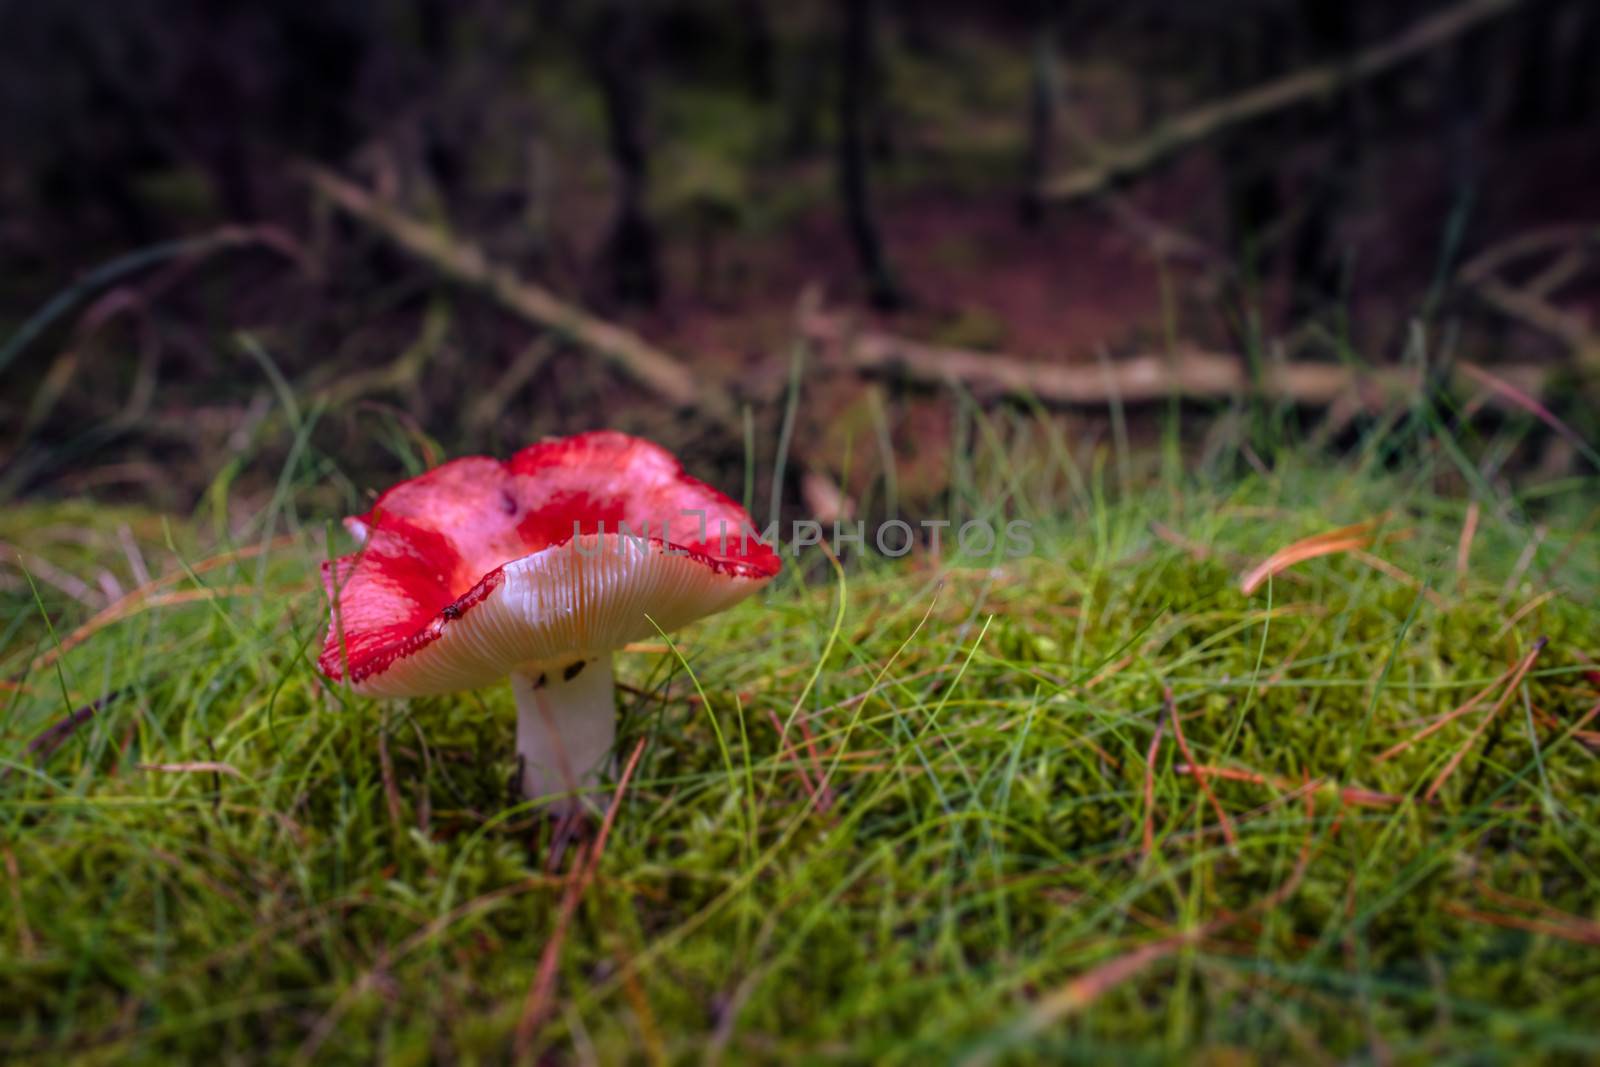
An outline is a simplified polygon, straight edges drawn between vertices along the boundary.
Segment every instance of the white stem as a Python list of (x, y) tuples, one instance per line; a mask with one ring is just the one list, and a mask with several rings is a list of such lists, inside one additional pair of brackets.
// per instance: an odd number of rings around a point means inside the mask
[[(521, 761), (523, 795), (529, 799), (566, 794), (594, 785), (604, 772), (615, 738), (616, 718), (611, 655), (607, 654), (593, 660), (541, 665), (512, 673), (511, 680), (517, 707), (516, 749)], [(575, 795), (568, 800), (554, 802), (548, 807), (552, 814), (583, 807), (583, 799)]]

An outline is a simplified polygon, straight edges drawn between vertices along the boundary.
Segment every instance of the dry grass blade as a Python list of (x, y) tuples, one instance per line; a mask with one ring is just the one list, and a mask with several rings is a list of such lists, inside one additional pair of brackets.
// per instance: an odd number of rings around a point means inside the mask
[(224, 774), (237, 778), (243, 779), (244, 775), (229, 763), (218, 761), (190, 761), (184, 762), (138, 763), (136, 768), (142, 771), (164, 773), (205, 773)]
[(1167, 711), (1164, 706), (1145, 759), (1144, 794), (1144, 815), (1142, 837), (1142, 853), (1145, 860), (1152, 854), (1154, 844), (1155, 768), (1166, 720)]
[(1374, 763), (1384, 762), (1419, 743), (1452, 722), (1469, 713), (1490, 695), (1500, 688), (1506, 678), (1516, 671), (1515, 664), (1504, 673), (1461, 705), (1436, 719), (1416, 735), (1397, 743), (1375, 757)]
[(1073, 979), (1037, 1003), (1029, 1014), (1027, 1029), (1036, 1032), (1093, 1003), (1108, 992), (1133, 978), (1154, 963), (1170, 955), (1198, 938), (1194, 933), (1171, 937), (1146, 945), (1094, 967)]
[(1468, 504), (1457, 548), (1456, 567), (1458, 587), (1464, 586), (1469, 572), (1471, 551), (1480, 516), (1480, 508), (1476, 500)]
[(258, 592), (252, 587), (185, 590), (158, 598), (153, 595), (162, 588), (180, 581), (190, 573), (202, 574), (230, 564), (293, 545), (297, 541), (293, 535), (286, 535), (262, 544), (256, 544), (208, 558), (139, 586), (105, 608), (61, 639), (57, 645), (37, 656), (30, 664), (29, 671), (33, 672), (49, 666), (107, 626), (118, 622), (144, 607), (156, 604), (173, 604), (223, 595), (241, 595)]
[(13, 558), (7, 561), (70, 597), (91, 608), (96, 607), (104, 601), (89, 583), (55, 565), (46, 559), (15, 546), (0, 543), (0, 560), (5, 560), (7, 552)]
[(11, 897), (16, 919), (18, 944), (21, 958), (30, 958), (34, 954), (36, 943), (33, 933), (27, 923), (21, 891), (21, 875), (15, 854), (8, 848), (3, 851), (4, 864), (9, 880)]
[(1442, 908), (1451, 914), (1471, 921), (1555, 937), (1580, 943), (1600, 947), (1600, 924), (1575, 917), (1569, 922), (1501, 913), (1479, 911), (1453, 901), (1445, 901)]
[(1269, 578), (1305, 561), (1327, 555), (1370, 547), (1375, 539), (1374, 531), (1379, 520), (1373, 519), (1301, 539), (1273, 553), (1244, 576), (1241, 580), (1241, 590), (1247, 597)]
[(813, 805), (818, 801), (817, 791), (798, 752), (784, 737), (783, 725), (781, 719), (774, 710), (768, 709), (768, 716), (778, 737), (780, 746), (779, 759), (786, 763), (792, 763)]
[(830, 810), (833, 802), (833, 790), (826, 782), (826, 776), (822, 764), (822, 758), (817, 748), (812, 730), (804, 719), (799, 719), (796, 724), (800, 730), (810, 759), (813, 773), (817, 781), (822, 784), (816, 799), (818, 812), (826, 813)]
[(323, 1016), (314, 1024), (301, 1044), (289, 1058), (289, 1062), (299, 1064), (311, 1063), (357, 997), (368, 989), (395, 964), (461, 920), (482, 911), (504, 899), (545, 887), (549, 880), (534, 876), (490, 891), (468, 901), (424, 925), (392, 949), (383, 949), (373, 964), (345, 988)]
[[(1198, 772), (1213, 778), (1241, 782), (1286, 791), (1303, 788), (1281, 778), (1235, 768), (1195, 765), (1180, 763), (1174, 767), (1175, 773), (1192, 775)], [(1407, 798), (1351, 786), (1336, 786), (1341, 802), (1354, 806), (1381, 807), (1391, 807), (1406, 803)], [(1336, 784), (1324, 779), (1316, 779), (1310, 784), (1315, 788)]]
[(1225, 838), (1230, 848), (1237, 849), (1238, 843), (1237, 835), (1232, 821), (1213, 791), (1203, 768), (1195, 758), (1189, 747), (1181, 726), (1181, 718), (1177, 712), (1173, 692), (1169, 686), (1164, 688), (1164, 701), (1167, 717), (1173, 725), (1174, 736), (1182, 755), (1193, 769), (1193, 776), (1218, 817)]
[(1527, 411), (1564, 439), (1579, 452), (1594, 461), (1598, 462), (1594, 448), (1535, 398), (1503, 378), (1469, 363), (1464, 363), (1459, 366), (1462, 373), (1490, 389), (1514, 405)]
[(1351, 549), (1349, 555), (1355, 560), (1415, 590), (1435, 608), (1442, 609), (1447, 606), (1444, 598), (1408, 572), (1392, 563), (1362, 549)]
[(1466, 755), (1475, 745), (1488, 726), (1509, 701), (1547, 642), (1545, 638), (1540, 638), (1519, 663), (1507, 684), (1500, 698), (1480, 722), (1466, 742), (1451, 758), (1424, 795), (1424, 799), (1432, 801), (1459, 766)]
[(519, 1062), (526, 1062), (538, 1032), (549, 1012), (562, 943), (578, 904), (595, 874), (630, 780), (644, 751), (646, 739), (642, 737), (635, 747), (619, 779), (617, 788), (592, 847), (575, 858), (553, 932), (544, 947), (534, 981), (530, 988), (515, 1031), (514, 1048)]
[(1560, 595), (1560, 589), (1552, 589), (1535, 597), (1525, 604), (1515, 612), (1498, 628), (1490, 641), (1497, 641), (1511, 631), (1521, 620), (1544, 604)]
[[(1240, 912), (1221, 914), (1191, 929), (1137, 948), (1091, 968), (1036, 1002), (1008, 1036), (1015, 1039), (1033, 1035), (1093, 1004), (1107, 993), (1125, 984), (1152, 966), (1188, 945), (1199, 943), (1243, 919), (1272, 910), (1295, 893), (1303, 880), (1317, 851), (1314, 847), (1315, 803), (1311, 790), (1307, 787), (1303, 792), (1307, 814), (1307, 831), (1294, 867), (1281, 884)], [(981, 1067), (993, 1061), (999, 1049), (987, 1045), (963, 1060), (964, 1067)]]

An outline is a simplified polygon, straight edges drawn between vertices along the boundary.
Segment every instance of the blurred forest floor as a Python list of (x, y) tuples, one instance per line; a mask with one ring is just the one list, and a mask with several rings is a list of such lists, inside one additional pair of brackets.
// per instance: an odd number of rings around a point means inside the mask
[[(248, 3), (227, 14), (175, 4), (164, 21), (126, 10), (17, 13), (7, 87), (18, 91), (1, 191), (0, 337), (66, 296), (61, 313), (2, 366), (3, 494), (95, 495), (187, 509), (218, 477), (218, 456), (284, 458), (296, 446), (278, 407), (286, 387), (318, 413), (306, 445), (366, 485), (403, 472), (406, 454), (507, 451), (540, 436), (608, 425), (655, 437), (734, 478), (747, 460), (737, 418), (708, 421), (596, 358), (584, 338), (517, 316), (333, 208), (304, 181), (303, 161), (314, 158), (392, 209), (645, 341), (747, 414), (763, 470), (798, 376), (794, 452), (852, 496), (894, 472), (905, 500), (937, 496), (963, 435), (961, 393), (1030, 392), (948, 377), (946, 363), (856, 365), (847, 344), (857, 329), (1030, 368), (1081, 365), (1091, 395), (1109, 366), (1194, 352), (1225, 355), (1258, 387), (1263, 365), (1380, 366), (1401, 362), (1420, 323), (1433, 361), (1515, 366), (1517, 392), (1545, 394), (1560, 425), (1593, 438), (1593, 314), (1600, 308), (1595, 87), (1580, 50), (1599, 22), (1577, 4), (1353, 4), (1343, 23), (1312, 2), (1243, 5), (1208, 15), (1151, 5), (1069, 5), (1037, 18), (896, 5), (663, 4), (639, 14), (618, 6), (342, 4), (293, 16)], [(1476, 21), (1388, 71), (1237, 125), (1092, 196), (1053, 206), (1040, 190), (1189, 114), (1466, 12)], [(894, 302), (863, 277), (838, 150), (855, 136), (865, 157), (868, 221), (893, 272)], [(1353, 386), (1335, 404), (1278, 396), (1329, 441), (1382, 412)], [(1118, 391), (1079, 403), (1070, 387), (1049, 417), (1089, 448), (1110, 431)], [(1192, 433), (1239, 407), (1221, 388), (1196, 397)], [(1131, 396), (1130, 433), (1148, 439), (1170, 408)], [(847, 55), (859, 14), (866, 57), (856, 85)], [(110, 261), (116, 276), (74, 292), (71, 281)], [(1571, 454), (1558, 432), (1544, 468), (1561, 470)], [(244, 471), (238, 489), (263, 497), (272, 481)], [(1480, 383), (1462, 406), (1509, 395)], [(648, 234), (618, 253), (632, 215)]]

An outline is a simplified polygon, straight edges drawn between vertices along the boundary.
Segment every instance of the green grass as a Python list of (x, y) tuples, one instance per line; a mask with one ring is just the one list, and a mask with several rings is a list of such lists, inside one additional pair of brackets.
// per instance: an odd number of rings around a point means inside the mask
[[(952, 471), (955, 517), (1004, 511), (1036, 522), (1037, 553), (1023, 560), (849, 560), (842, 571), (811, 549), (766, 596), (676, 636), (682, 656), (625, 653), (620, 753), (645, 746), (593, 879), (560, 941), (554, 997), (531, 1050), (560, 1062), (1008, 1062), (1217, 1060), (1578, 1061), (1600, 1057), (1600, 762), (1574, 724), (1600, 700), (1600, 567), (1592, 479), (1516, 491), (1432, 429), (1400, 430), (1333, 466), (1284, 456), (1265, 474), (1207, 452), (1208, 474), (1141, 477), (1134, 456), (1068, 467), (1064, 445), (1021, 418), (966, 426), (979, 458)], [(575, 847), (550, 864), (551, 826), (506, 801), (514, 710), (504, 690), (404, 703), (361, 700), (321, 684), (312, 667), (326, 611), (312, 581), (326, 528), (288, 505), (326, 472), (310, 457), (236, 545), (213, 540), (225, 524), (43, 504), (8, 509), (0, 537), (92, 584), (101, 569), (131, 586), (130, 539), (173, 594), (42, 663), (92, 612), (47, 581), (7, 570), (0, 798), (0, 1058), (13, 1063), (168, 1062), (222, 1048), (243, 1062), (503, 1062), (557, 921)], [(1240, 573), (1298, 537), (1384, 515), (1373, 553), (1403, 575), (1342, 554), (1303, 563), (1247, 598)], [(1389, 761), (1377, 755), (1504, 676), (1542, 636), (1549, 641), (1431, 803), (1421, 798), (1500, 696)], [(1209, 781), (1238, 838), (1231, 848), (1162, 715), (1165, 686), (1197, 760), (1264, 779)], [(105, 705), (43, 760), (26, 746), (39, 733), (101, 696)], [(272, 550), (202, 570), (196, 562), (288, 531)], [(1469, 498), (1480, 511), (1465, 571), (1456, 562)], [(1340, 800), (1345, 787), (1393, 797), (1368, 807)]]

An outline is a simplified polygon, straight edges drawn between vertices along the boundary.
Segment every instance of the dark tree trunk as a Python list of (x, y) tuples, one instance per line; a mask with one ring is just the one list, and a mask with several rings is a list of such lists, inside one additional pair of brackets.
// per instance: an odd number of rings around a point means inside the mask
[(869, 298), (874, 306), (887, 310), (900, 307), (904, 300), (889, 263), (883, 241), (871, 208), (867, 135), (867, 112), (871, 105), (873, 72), (873, 0), (842, 0), (842, 39), (840, 45), (840, 70), (838, 167), (840, 190), (850, 236), (867, 283)]
[(777, 89), (776, 64), (776, 49), (772, 27), (765, 0), (739, 0), (739, 11), (744, 27), (745, 49), (744, 56), (745, 76), (749, 92), (756, 99), (767, 102), (774, 98)]
[(1570, 42), (1566, 67), (1568, 73), (1562, 105), (1563, 120), (1576, 125), (1585, 123), (1600, 110), (1600, 63), (1595, 60), (1600, 54), (1600, 11), (1592, 4), (1576, 3), (1568, 10), (1565, 40)]
[[(1291, 256), (1292, 288), (1291, 315), (1296, 318), (1310, 315), (1341, 297), (1344, 258), (1337, 244), (1338, 225), (1345, 212), (1360, 163), (1361, 137), (1357, 87), (1345, 86), (1325, 103), (1315, 105), (1307, 111), (1304, 134), (1314, 142), (1328, 142), (1326, 164), (1318, 168), (1306, 192), (1304, 215), (1294, 236)], [(1353, 23), (1355, 14), (1344, 0), (1302, 0), (1302, 20), (1310, 39), (1310, 58), (1313, 63), (1331, 60), (1354, 51), (1356, 40)]]
[(1044, 203), (1040, 194), (1044, 184), (1051, 177), (1061, 82), (1057, 51), (1057, 24), (1055, 3), (1045, 0), (1034, 42), (1030, 91), (1029, 128), (1024, 178), (1026, 183), (1021, 202), (1021, 215), (1025, 225), (1037, 225), (1044, 216)]
[[(1224, 170), (1224, 191), (1230, 243), (1245, 266), (1247, 275), (1259, 278), (1267, 273), (1270, 265), (1263, 241), (1267, 228), (1279, 217), (1282, 205), (1277, 164), (1281, 156), (1284, 120), (1281, 115), (1272, 115), (1244, 125), (1220, 138), (1219, 150)], [(1271, 42), (1283, 29), (1259, 21), (1226, 28), (1221, 54), (1223, 70), (1219, 88), (1224, 92), (1234, 92), (1265, 81), (1281, 69), (1281, 50), (1272, 49)]]
[(1554, 99), (1561, 72), (1558, 66), (1560, 49), (1556, 34), (1559, 11), (1553, 0), (1537, 0), (1512, 24), (1509, 43), (1495, 42), (1499, 48), (1505, 48), (1516, 75), (1512, 90), (1510, 122), (1514, 131), (1532, 133), (1547, 129), (1557, 111)]
[(616, 216), (604, 255), (614, 297), (625, 303), (653, 304), (661, 295), (658, 238), (647, 212), (648, 158), (643, 129), (643, 62), (647, 31), (642, 5), (628, 0), (602, 4), (597, 20), (590, 30), (590, 54), (602, 89), (611, 150), (619, 181)]

